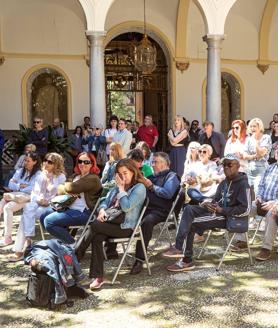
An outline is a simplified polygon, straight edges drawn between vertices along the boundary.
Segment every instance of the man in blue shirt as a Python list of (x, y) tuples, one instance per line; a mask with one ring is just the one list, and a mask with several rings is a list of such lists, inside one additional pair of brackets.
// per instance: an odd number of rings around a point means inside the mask
[[(154, 226), (161, 222), (165, 221), (172, 206), (173, 201), (176, 196), (179, 189), (180, 182), (178, 177), (175, 172), (170, 171), (170, 162), (169, 157), (166, 153), (158, 152), (153, 155), (152, 165), (154, 172), (154, 174), (146, 179), (147, 185), (147, 196), (149, 199), (149, 204), (145, 212), (142, 225), (141, 226), (146, 249), (151, 239)], [(136, 252), (135, 256), (142, 261), (135, 261), (130, 273), (133, 274), (139, 274), (142, 270), (143, 262), (141, 262), (145, 259), (142, 246), (141, 241), (138, 241), (136, 247)], [(176, 208), (177, 213), (183, 204), (179, 201)]]
[(257, 198), (257, 202), (261, 202), (261, 209), (267, 211), (265, 233), (262, 247), (260, 251), (256, 257), (257, 260), (261, 261), (265, 261), (270, 257), (272, 248), (276, 237), (278, 225), (277, 226), (278, 194), (278, 147), (276, 147), (275, 152), (275, 158), (277, 162), (269, 166), (262, 177), (258, 189)]

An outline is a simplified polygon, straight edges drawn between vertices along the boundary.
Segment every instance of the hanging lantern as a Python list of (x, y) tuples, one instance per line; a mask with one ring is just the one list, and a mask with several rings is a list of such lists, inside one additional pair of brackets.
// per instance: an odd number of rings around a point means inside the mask
[(139, 44), (139, 45), (134, 47), (134, 65), (137, 71), (141, 73), (143, 75), (150, 75), (156, 68), (156, 58), (157, 54), (156, 47), (151, 42), (148, 38), (146, 31), (146, 19), (145, 0), (144, 1), (144, 34), (143, 38)]

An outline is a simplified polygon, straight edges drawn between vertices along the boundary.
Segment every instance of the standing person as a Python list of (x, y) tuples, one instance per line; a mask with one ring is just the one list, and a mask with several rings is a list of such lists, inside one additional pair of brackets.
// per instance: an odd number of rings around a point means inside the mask
[(4, 146), (5, 140), (4, 135), (2, 130), (0, 128), (0, 184), (3, 185), (3, 176), (2, 161), (2, 157)]
[(246, 173), (248, 161), (243, 159), (243, 155), (246, 149), (247, 139), (248, 139), (247, 132), (247, 128), (245, 122), (241, 120), (234, 120), (232, 123), (231, 131), (231, 136), (227, 141), (224, 151), (224, 155), (226, 156), (228, 154), (233, 154), (237, 156), (240, 160), (240, 166), (239, 170), (240, 172), (244, 172)]
[(273, 116), (273, 121), (276, 123), (278, 123), (278, 113), (274, 113)]
[(132, 135), (132, 139), (131, 148), (133, 149), (135, 148), (138, 141), (138, 136), (137, 136), (139, 128), (139, 123), (138, 121), (134, 121), (132, 124), (131, 131)]
[(70, 154), (72, 155), (74, 162), (77, 155), (82, 152), (83, 133), (82, 128), (81, 126), (76, 126), (74, 131), (69, 140)]
[(41, 118), (35, 117), (33, 123), (34, 128), (31, 132), (28, 138), (28, 143), (30, 144), (34, 144), (36, 147), (36, 152), (43, 158), (46, 153), (47, 153), (48, 139), (48, 130), (45, 128), (43, 128), (43, 121)]
[(271, 135), (271, 139), (272, 145), (271, 151), (269, 159), (269, 164), (272, 164), (276, 162), (275, 155), (275, 149), (277, 148), (278, 144), (278, 122), (276, 123), (274, 123), (274, 129)]
[(117, 128), (118, 126), (118, 118), (116, 115), (112, 115), (109, 120), (109, 128), (105, 129), (104, 134), (106, 138), (106, 153), (109, 158), (110, 150), (110, 145), (113, 141), (113, 138), (115, 134), (118, 130)]
[(201, 130), (199, 127), (199, 121), (197, 120), (193, 120), (191, 124), (191, 126), (189, 130), (190, 141), (194, 141), (198, 142), (199, 141), (199, 137)]
[(224, 150), (226, 142), (223, 134), (219, 132), (214, 131), (214, 123), (209, 121), (205, 121), (203, 124), (204, 129), (204, 133), (202, 133), (199, 137), (199, 141), (201, 145), (204, 144), (208, 144), (212, 147), (213, 151), (211, 158), (213, 160), (218, 163), (220, 160), (224, 155)]
[(53, 123), (53, 135), (58, 138), (63, 138), (64, 136), (64, 129), (61, 125), (60, 119), (58, 118), (54, 118)]
[(186, 153), (189, 141), (188, 132), (185, 128), (185, 125), (182, 117), (178, 115), (175, 117), (174, 122), (172, 127), (168, 133), (168, 138), (171, 145), (170, 156), (169, 154), (170, 160), (170, 170), (177, 173), (180, 178), (183, 174), (184, 168), (184, 164), (186, 157)]
[[(13, 192), (19, 191), (27, 194), (31, 194), (34, 184), (40, 173), (40, 156), (36, 153), (28, 153), (25, 157), (25, 162), (24, 167), (16, 171), (12, 178), (9, 182), (8, 188)], [(4, 239), (0, 241), (0, 246), (6, 246), (12, 243), (12, 233), (13, 213), (23, 208), (26, 203), (18, 203), (14, 201), (5, 201), (3, 197), (0, 203), (0, 216), (3, 212), (4, 220)]]
[(120, 119), (119, 120), (119, 124), (118, 131), (114, 134), (113, 138), (113, 142), (117, 142), (118, 143), (121, 145), (125, 155), (130, 151), (130, 147), (132, 140), (132, 133), (126, 129), (126, 120), (122, 118)]
[(150, 115), (146, 115), (144, 119), (144, 123), (143, 125), (139, 127), (137, 135), (139, 140), (141, 141), (145, 141), (147, 143), (153, 153), (155, 151), (156, 143), (157, 145), (159, 135), (156, 127), (152, 122), (152, 116)]
[(67, 244), (74, 245), (74, 239), (70, 234), (67, 228), (72, 225), (77, 226), (85, 225), (100, 195), (102, 188), (99, 178), (98, 179), (99, 170), (96, 165), (96, 161), (93, 155), (85, 152), (79, 154), (77, 158), (76, 165), (74, 170), (76, 174), (71, 182), (67, 182), (59, 187), (59, 194), (67, 194), (75, 195), (76, 197), (72, 204), (63, 212), (57, 212), (52, 209), (47, 210), (40, 218), (41, 223), (45, 229), (47, 231), (53, 236)]
[(91, 127), (91, 121), (89, 116), (85, 116), (83, 119), (84, 124), (83, 122), (83, 128), (86, 129)]
[[(112, 189), (107, 196), (101, 203), (98, 209), (97, 219), (92, 222), (90, 229), (85, 234), (84, 242), (76, 249), (76, 253), (79, 259), (81, 259), (90, 243), (92, 244), (90, 271), (89, 276), (93, 278), (93, 280), (90, 285), (90, 289), (92, 290), (101, 288), (104, 282), (104, 271), (103, 264), (104, 260), (103, 247), (103, 242), (109, 238), (118, 237), (126, 238), (131, 236), (139, 218), (146, 195), (145, 180), (141, 173), (132, 160), (128, 159), (121, 159), (116, 166), (116, 176), (115, 178), (117, 186)], [(119, 207), (124, 214), (124, 216), (120, 223), (110, 222), (106, 222), (107, 212), (108, 208)]]
[(12, 262), (23, 260), (23, 251), (25, 243), (30, 246), (31, 240), (35, 234), (35, 224), (36, 218), (39, 218), (46, 210), (50, 209), (49, 204), (52, 198), (57, 195), (59, 185), (65, 183), (66, 179), (64, 165), (64, 159), (60, 154), (54, 153), (47, 153), (42, 166), (42, 172), (36, 180), (31, 193), (31, 201), (24, 206), (23, 212), (17, 233), (15, 243), (13, 250), (16, 253), (8, 259)]
[(264, 128), (262, 120), (258, 118), (253, 118), (248, 125), (248, 129), (251, 135), (248, 139), (246, 145), (246, 150), (243, 155), (243, 159), (248, 161), (248, 169), (247, 173), (250, 186), (254, 186), (255, 195), (257, 193), (258, 187), (261, 177), (264, 173), (268, 166), (268, 162), (269, 155), (271, 148), (271, 137), (264, 133)]

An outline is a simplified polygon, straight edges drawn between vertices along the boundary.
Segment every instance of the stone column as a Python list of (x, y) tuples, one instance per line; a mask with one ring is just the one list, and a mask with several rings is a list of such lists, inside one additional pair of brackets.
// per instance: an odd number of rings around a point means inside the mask
[(208, 44), (207, 71), (207, 82), (206, 105), (206, 119), (210, 121), (214, 122), (216, 132), (217, 131), (221, 131), (221, 45), (224, 35), (207, 35), (202, 38)]
[(91, 125), (102, 124), (104, 128), (106, 125), (106, 109), (105, 86), (105, 81), (104, 58), (104, 40), (106, 33), (105, 31), (98, 32), (88, 31), (86, 33), (87, 37), (90, 42), (90, 64), (89, 68), (90, 72), (90, 109)]

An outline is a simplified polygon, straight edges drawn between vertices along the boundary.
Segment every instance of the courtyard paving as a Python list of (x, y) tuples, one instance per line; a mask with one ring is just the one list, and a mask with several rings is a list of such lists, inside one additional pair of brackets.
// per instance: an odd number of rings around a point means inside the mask
[[(82, 300), (75, 300), (72, 307), (62, 306), (54, 311), (29, 307), (25, 300), (27, 282), (30, 269), (21, 263), (12, 264), (6, 261), (7, 255), (11, 253), (11, 247), (0, 248), (0, 327), (26, 328), (68, 327), (72, 328), (95, 327), (109, 328), (142, 327), (190, 327), (195, 328), (212, 327), (238, 327), (255, 328), (278, 327), (278, 254), (274, 251), (270, 260), (264, 263), (256, 262), (254, 266), (249, 265), (247, 254), (233, 255), (228, 256), (220, 272), (216, 272), (215, 266), (223, 249), (224, 239), (221, 234), (217, 233), (212, 236), (208, 251), (203, 255), (202, 260), (196, 261), (196, 269), (188, 273), (172, 274), (165, 270), (165, 266), (171, 262), (161, 258), (160, 252), (167, 247), (167, 242), (161, 242), (151, 258), (152, 276), (148, 276), (147, 270), (136, 276), (130, 276), (128, 267), (124, 268), (119, 277), (117, 283), (113, 286), (109, 283), (118, 260), (108, 261), (105, 265), (107, 282), (102, 290), (95, 292), (89, 292), (89, 298)], [(88, 274), (90, 252), (82, 263), (83, 271)], [(258, 251), (260, 243), (260, 237), (252, 248), (254, 254)], [(83, 285), (88, 291), (89, 279), (85, 279)]]

